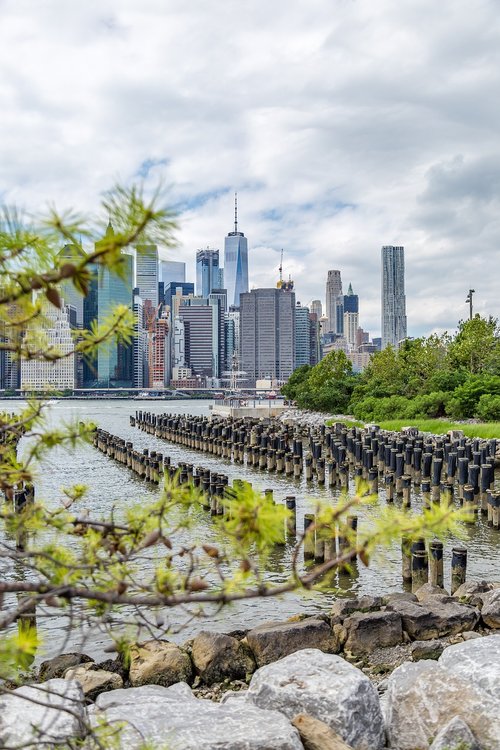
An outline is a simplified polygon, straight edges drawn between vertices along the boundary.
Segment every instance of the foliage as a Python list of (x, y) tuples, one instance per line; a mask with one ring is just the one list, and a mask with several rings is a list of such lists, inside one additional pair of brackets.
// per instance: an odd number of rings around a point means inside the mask
[(303, 366), (294, 372), (289, 381), (282, 389), (282, 393), (288, 398), (296, 400), (298, 407), (340, 413), (344, 412), (355, 384), (355, 380), (352, 375), (352, 366), (343, 351), (335, 351), (328, 354), (315, 367)]

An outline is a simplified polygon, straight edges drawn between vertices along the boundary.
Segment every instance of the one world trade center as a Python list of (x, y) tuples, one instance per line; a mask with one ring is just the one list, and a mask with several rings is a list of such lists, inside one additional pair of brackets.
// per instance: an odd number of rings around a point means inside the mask
[(235, 212), (234, 231), (230, 232), (225, 239), (224, 252), (224, 282), (227, 293), (228, 305), (240, 307), (240, 294), (248, 292), (248, 248), (247, 239), (242, 232), (238, 232), (237, 209), (237, 195), (235, 192)]

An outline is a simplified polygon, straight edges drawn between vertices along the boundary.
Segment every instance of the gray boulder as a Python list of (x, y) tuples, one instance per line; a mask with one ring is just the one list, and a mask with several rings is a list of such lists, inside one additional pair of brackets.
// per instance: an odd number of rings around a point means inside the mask
[(403, 641), (402, 621), (400, 614), (393, 611), (374, 611), (376, 612), (357, 613), (345, 619), (343, 625), (347, 632), (347, 639), (344, 646), (344, 650), (355, 654), (369, 654), (375, 649), (395, 646)]
[(89, 700), (94, 700), (100, 693), (111, 690), (118, 689), (123, 687), (123, 679), (119, 674), (100, 669), (93, 662), (74, 667), (72, 667), (66, 671), (64, 677), (68, 680), (74, 680), (80, 683), (85, 697)]
[(436, 586), (428, 582), (415, 591), (415, 596), (419, 602), (427, 601), (428, 599), (437, 598), (442, 599), (443, 597), (447, 598), (451, 595), (444, 588)]
[(61, 654), (51, 659), (42, 662), (39, 667), (38, 678), (41, 682), (57, 678), (63, 677), (67, 669), (84, 663), (88, 663), (94, 661), (89, 657), (83, 653), (71, 653)]
[(483, 580), (481, 581), (467, 581), (464, 583), (454, 592), (453, 597), (457, 599), (462, 603), (470, 604), (472, 605), (481, 607), (482, 603), (482, 594), (492, 590), (493, 588), (493, 584)]
[(482, 595), (483, 605), (481, 611), (481, 616), (483, 621), (488, 627), (496, 629), (500, 627), (500, 587)]
[(412, 640), (428, 640), (455, 634), (473, 629), (479, 620), (480, 613), (476, 608), (461, 604), (450, 597), (442, 599), (429, 599), (423, 603), (417, 603), (400, 600), (392, 601), (387, 605), (387, 609), (397, 612), (401, 615), (403, 627)]
[(459, 716), (470, 728), (478, 741), (486, 748), (500, 747), (500, 702), (475, 685), (471, 681), (451, 672), (439, 663), (432, 661), (421, 661), (417, 663), (406, 663), (396, 669), (388, 679), (386, 692), (384, 696), (384, 708), (388, 746), (400, 750), (428, 750), (432, 741), (441, 729), (447, 725), (451, 717)]
[(365, 595), (358, 598), (337, 599), (332, 606), (330, 617), (332, 625), (343, 622), (343, 620), (356, 612), (371, 612), (380, 610), (384, 603), (384, 598), (376, 596)]
[(231, 680), (245, 680), (248, 674), (255, 670), (255, 661), (248, 647), (236, 639), (230, 636), (206, 631), (202, 631), (193, 639), (191, 657), (197, 673), (206, 684), (210, 685), (216, 682), (221, 682), (227, 678)]
[(340, 650), (339, 641), (328, 624), (322, 620), (314, 618), (308, 618), (298, 622), (288, 622), (268, 623), (253, 629), (247, 633), (246, 640), (252, 652), (258, 667), (266, 665), (302, 649), (309, 648), (316, 648), (329, 653), (334, 653)]
[(292, 719), (298, 714), (305, 713), (325, 723), (355, 750), (379, 750), (384, 744), (384, 731), (382, 715), (377, 691), (368, 678), (358, 669), (340, 657), (324, 653), (316, 649), (305, 649), (259, 669), (253, 675), (246, 698), (262, 708), (276, 709)]
[(425, 641), (414, 641), (411, 645), (411, 657), (414, 662), (425, 659), (430, 660), (437, 660), (443, 652), (446, 644), (439, 640), (427, 640)]
[(175, 644), (162, 640), (153, 640), (134, 645), (130, 648), (130, 658), (129, 677), (131, 686), (136, 687), (147, 684), (155, 684), (167, 687), (178, 682), (184, 681), (189, 683), (192, 679), (192, 665), (189, 655)]
[(439, 732), (432, 744), (430, 750), (481, 750), (472, 733), (467, 725), (460, 717), (456, 716)]
[(469, 681), (495, 699), (500, 701), (500, 634), (492, 635), (459, 643), (448, 647), (439, 658), (439, 664), (449, 672)]
[(85, 734), (85, 725), (87, 717), (83, 692), (79, 683), (62, 679), (53, 679), (35, 686), (24, 686), (0, 697), (0, 747), (4, 748), (37, 745), (61, 744), (83, 738)]
[(304, 750), (298, 733), (285, 716), (276, 711), (262, 710), (254, 705), (243, 701), (229, 701), (223, 705), (195, 698), (187, 684), (165, 688), (151, 685), (125, 690), (118, 690), (100, 695), (96, 703), (97, 708), (91, 718), (96, 726), (102, 721), (124, 724), (118, 745), (119, 750), (140, 750), (146, 743), (154, 747), (182, 748), (182, 750), (280, 750)]

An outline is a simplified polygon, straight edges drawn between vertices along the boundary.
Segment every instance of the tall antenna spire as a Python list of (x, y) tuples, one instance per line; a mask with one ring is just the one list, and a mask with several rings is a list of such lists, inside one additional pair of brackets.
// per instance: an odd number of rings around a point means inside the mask
[(235, 192), (235, 220), (234, 225), (235, 223), (235, 228), (234, 230), (236, 234), (237, 230), (237, 192)]

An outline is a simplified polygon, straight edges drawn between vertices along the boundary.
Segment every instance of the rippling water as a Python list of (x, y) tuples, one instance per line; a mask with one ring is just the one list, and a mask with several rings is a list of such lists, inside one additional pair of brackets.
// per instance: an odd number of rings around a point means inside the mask
[[(225, 473), (231, 478), (239, 477), (251, 482), (256, 489), (272, 488), (277, 501), (290, 494), (297, 496), (297, 529), (303, 528), (303, 514), (313, 510), (316, 499), (336, 497), (336, 491), (279, 475), (271, 474), (177, 446), (144, 433), (129, 425), (129, 417), (138, 408), (155, 413), (174, 412), (200, 415), (209, 413), (210, 401), (145, 402), (114, 400), (76, 401), (63, 400), (49, 407), (51, 424), (57, 425), (72, 419), (90, 420), (110, 432), (133, 442), (135, 447), (152, 449), (171, 456), (173, 464), (183, 460)], [(326, 610), (335, 596), (361, 593), (384, 594), (402, 589), (400, 547), (395, 545), (382, 552), (367, 568), (359, 564), (351, 575), (337, 575), (335, 581), (338, 591), (295, 593), (278, 599), (252, 600), (232, 604), (218, 613), (208, 614), (201, 625), (199, 621), (190, 624), (175, 638), (181, 642), (202, 627), (226, 631), (247, 628), (267, 620), (281, 620), (299, 612), (313, 613)], [(131, 471), (107, 458), (91, 446), (84, 445), (72, 451), (57, 448), (37, 470), (36, 485), (37, 498), (55, 506), (63, 496), (62, 488), (78, 483), (86, 484), (89, 489), (82, 505), (94, 514), (107, 514), (112, 508), (119, 509), (155, 498), (159, 490), (142, 482)], [(483, 516), (475, 524), (464, 527), (465, 543), (468, 549), (468, 579), (491, 579), (500, 577), (500, 533), (487, 527)], [(45, 653), (57, 652), (66, 636), (64, 617), (39, 618), (39, 628), (45, 641)], [(275, 551), (270, 561), (268, 574), (270, 581), (279, 582), (288, 578), (292, 546), (287, 545)], [(214, 530), (209, 514), (200, 511), (195, 535), (204, 541), (213, 538)], [(359, 530), (366, 529), (379, 511), (376, 505), (362, 510), (359, 520)], [(106, 640), (101, 634), (91, 633), (92, 643), (85, 647), (94, 654), (100, 654)], [(450, 538), (445, 547), (445, 586), (449, 586), (451, 548), (456, 539)], [(0, 410), (12, 411), (21, 408), (20, 402), (0, 400)], [(70, 633), (65, 649), (78, 646), (80, 642), (78, 633)], [(412, 507), (420, 510), (421, 504), (418, 495), (412, 502)], [(379, 503), (385, 503), (382, 492)]]

